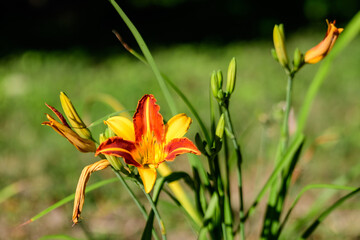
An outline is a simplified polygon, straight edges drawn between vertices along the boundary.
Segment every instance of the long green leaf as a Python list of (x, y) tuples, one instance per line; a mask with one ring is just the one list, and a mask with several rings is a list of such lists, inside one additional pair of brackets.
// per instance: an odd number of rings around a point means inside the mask
[(298, 119), (297, 134), (299, 134), (303, 132), (309, 115), (311, 106), (320, 87), (328, 73), (332, 62), (335, 57), (359, 34), (360, 30), (360, 10), (352, 19), (348, 25), (344, 29), (343, 33), (342, 33), (329, 54), (323, 61), (320, 67), (309, 88), (305, 97), (304, 102), (300, 111)]
[(1, 188), (0, 195), (0, 204), (9, 198), (10, 198), (15, 195), (19, 193), (21, 190), (22, 189), (21, 182), (16, 182), (7, 186), (2, 189)]
[(142, 37), (134, 25), (124, 12), (116, 2), (115, 0), (109, 0), (110, 2), (123, 20), (128, 27), (132, 33), (138, 44), (144, 55), (154, 74), (167, 101), (171, 111), (173, 115), (177, 114), (177, 111), (175, 103), (166, 85), (165, 81), (158, 68), (153, 58), (153, 57), (146, 44)]
[(304, 141), (304, 135), (301, 134), (297, 136), (289, 147), (286, 153), (276, 166), (271, 175), (257, 196), (254, 202), (249, 209), (244, 218), (246, 218), (245, 219), (251, 215), (262, 198), (268, 189), (272, 184), (272, 183), (276, 178), (283, 168), (288, 165), (297, 151), (302, 145)]
[[(183, 172), (174, 172), (169, 175), (165, 177), (159, 178), (157, 180), (153, 190), (153, 201), (156, 207), (160, 194), (161, 190), (162, 190), (165, 183), (169, 183), (180, 180), (180, 179), (185, 178), (190, 178), (190, 177), (187, 173)], [(152, 210), (151, 210), (148, 218), (146, 224), (145, 228), (142, 235), (142, 240), (146, 240), (151, 238), (151, 232), (153, 228), (154, 215), (154, 211)]]
[[(52, 205), (33, 217), (29, 220), (22, 225), (32, 222), (33, 222), (37, 220), (50, 212), (63, 205), (71, 201), (75, 198), (75, 193), (66, 197)], [(92, 191), (103, 186), (114, 182), (117, 181), (117, 178), (113, 178), (105, 180), (93, 184), (86, 187), (85, 193), (91, 192)]]
[(277, 235), (277, 237), (278, 239), (292, 211), (296, 205), (297, 203), (303, 195), (305, 193), (310, 190), (315, 189), (331, 189), (344, 190), (348, 190), (353, 191), (357, 189), (353, 187), (344, 186), (340, 185), (326, 184), (310, 184), (305, 187), (299, 192), (291, 206), (288, 211), (285, 217), (278, 230)]
[(79, 240), (78, 238), (74, 238), (66, 235), (60, 234), (56, 235), (47, 235), (40, 238), (38, 239), (41, 240), (50, 240), (57, 239), (72, 240)]
[(314, 220), (314, 222), (307, 228), (303, 234), (300, 239), (306, 239), (315, 231), (319, 224), (323, 222), (326, 217), (334, 210), (338, 207), (344, 202), (351, 197), (360, 192), (360, 187), (355, 190), (341, 198), (333, 204), (320, 214), (320, 216)]

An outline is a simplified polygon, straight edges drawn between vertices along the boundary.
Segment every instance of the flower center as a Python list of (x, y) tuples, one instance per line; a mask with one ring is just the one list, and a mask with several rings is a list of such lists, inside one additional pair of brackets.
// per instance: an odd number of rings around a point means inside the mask
[(149, 134), (147, 134), (142, 136), (142, 141), (136, 144), (136, 152), (134, 157), (137, 162), (144, 166), (148, 165), (150, 167), (157, 167), (159, 163), (161, 163), (164, 159), (164, 143), (159, 143), (155, 137), (153, 133)]

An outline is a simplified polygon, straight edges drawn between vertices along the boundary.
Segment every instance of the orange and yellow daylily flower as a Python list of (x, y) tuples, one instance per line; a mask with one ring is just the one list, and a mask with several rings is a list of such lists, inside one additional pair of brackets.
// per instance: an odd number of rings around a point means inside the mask
[(335, 43), (338, 37), (343, 30), (343, 28), (337, 28), (335, 25), (336, 21), (330, 22), (326, 20), (328, 27), (326, 35), (324, 39), (317, 45), (306, 52), (304, 57), (304, 61), (307, 63), (314, 64), (318, 62), (324, 58), (330, 51)]
[(124, 117), (118, 116), (108, 119), (105, 123), (114, 131), (117, 136), (109, 139), (100, 144), (95, 155), (104, 154), (122, 157), (127, 164), (137, 167), (140, 176), (143, 182), (145, 191), (148, 193), (152, 190), (157, 176), (156, 168), (165, 161), (173, 161), (177, 155), (185, 153), (191, 153), (200, 155), (200, 151), (197, 148), (188, 138), (183, 137), (190, 126), (192, 120), (184, 114), (179, 114), (173, 117), (165, 125), (162, 116), (159, 112), (160, 107), (156, 104), (156, 100), (153, 95), (145, 95), (139, 102), (132, 121)]

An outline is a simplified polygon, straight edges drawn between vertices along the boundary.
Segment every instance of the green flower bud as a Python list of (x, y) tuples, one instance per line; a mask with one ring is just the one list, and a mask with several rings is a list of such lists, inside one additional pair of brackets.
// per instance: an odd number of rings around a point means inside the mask
[(303, 55), (297, 47), (294, 53), (294, 71), (297, 71), (304, 63), (304, 59)]
[(285, 68), (289, 69), (288, 62), (289, 62), (288, 59), (286, 51), (285, 43), (285, 39), (283, 25), (281, 24), (279, 25), (275, 25), (273, 31), (273, 40), (276, 53), (279, 63)]
[[(111, 166), (116, 170), (121, 170), (122, 166), (122, 164), (119, 158), (115, 156), (109, 155), (107, 155), (105, 154), (106, 159), (110, 162)], [(107, 140), (108, 138), (108, 137), (104, 135), (106, 134), (101, 133), (99, 138), (100, 142), (101, 143)]]
[(211, 76), (211, 86), (212, 92), (215, 98), (217, 98), (219, 89), (218, 85), (218, 81), (217, 76), (215, 71), (214, 70)]
[(274, 59), (275, 60), (278, 62), (279, 60), (277, 56), (276, 52), (274, 48), (272, 48), (271, 51), (272, 56)]
[(219, 89), (222, 89), (223, 82), (223, 78), (222, 71), (220, 70), (217, 71), (218, 86)]
[(226, 92), (231, 95), (234, 90), (236, 78), (236, 60), (237, 59), (233, 58), (232, 59), (230, 62), (228, 69), (227, 77), (227, 81)]
[(215, 133), (217, 137), (221, 138), (223, 137), (225, 125), (224, 115), (223, 113), (220, 117), (220, 118), (217, 125)]

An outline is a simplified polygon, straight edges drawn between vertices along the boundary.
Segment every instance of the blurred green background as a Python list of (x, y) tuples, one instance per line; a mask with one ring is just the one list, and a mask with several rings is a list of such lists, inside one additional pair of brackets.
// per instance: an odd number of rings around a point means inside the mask
[[(16, 227), (55, 202), (74, 192), (82, 168), (96, 160), (92, 154), (82, 154), (48, 127), (40, 125), (46, 118), (44, 113), (50, 113), (45, 102), (60, 110), (59, 92), (65, 91), (88, 124), (112, 112), (112, 109), (100, 102), (90, 103), (96, 94), (103, 93), (113, 96), (132, 112), (140, 98), (147, 93), (155, 94), (165, 120), (172, 116), (151, 70), (125, 51), (112, 34), (112, 28), (117, 29), (133, 48), (138, 49), (125, 26), (107, 1), (90, 1), (85, 5), (68, 1), (32, 0), (19, 1), (28, 11), (16, 7), (14, 2), (0, 4), (3, 13), (0, 18), (5, 24), (1, 25), (0, 72), (0, 191), (10, 185), (16, 194), (6, 199), (3, 190), (0, 195), (0, 239), (37, 239), (48, 234), (64, 234), (83, 239), (123, 239), (139, 239), (145, 222), (135, 205), (120, 184), (116, 182), (88, 194), (83, 213), (83, 226), (71, 227), (72, 202), (35, 222), (20, 228)], [(315, 45), (323, 38), (326, 30), (325, 18), (338, 20), (337, 26), (343, 28), (359, 7), (358, 1), (299, 1), (289, 7), (286, 2), (257, 4), (243, 1), (188, 1), (184, 0), (164, 1), (124, 1), (124, 8), (149, 44), (159, 68), (177, 84), (194, 104), (203, 118), (207, 120), (209, 115), (209, 81), (212, 70), (222, 69), (225, 73), (231, 57), (236, 57), (238, 69), (236, 89), (231, 101), (231, 108), (244, 156), (245, 204), (249, 206), (272, 169), (279, 132), (279, 105), (285, 99), (286, 78), (281, 68), (271, 57), (273, 24), (285, 22), (289, 56), (297, 46), (303, 52)], [(360, 40), (358, 36), (333, 63), (331, 70), (314, 103), (306, 130), (307, 138), (306, 147), (297, 172), (297, 177), (289, 199), (293, 199), (302, 187), (310, 183), (330, 183), (342, 176), (350, 187), (359, 183), (360, 125), (359, 91), (360, 87)], [(358, 227), (360, 208), (357, 197), (334, 212), (314, 234), (314, 239), (357, 239), (360, 235)], [(169, 239), (197, 239), (182, 213), (164, 199), (160, 208), (165, 218)], [(294, 114), (298, 113), (307, 88), (320, 65), (306, 65), (296, 77), (294, 89)], [(309, 207), (320, 195), (322, 191), (312, 191), (306, 195), (294, 212), (294, 222), (302, 217)], [(261, 223), (261, 209), (247, 227), (249, 239), (257, 239)], [(110, 169), (93, 174), (89, 183), (114, 177)], [(179, 158), (171, 165), (174, 169), (189, 170), (186, 158)], [(179, 110), (191, 115), (188, 109), (174, 93)], [(195, 120), (187, 136), (192, 139), (199, 128)], [(285, 4), (286, 11), (280, 11), (279, 4)], [(99, 126), (92, 130), (99, 133), (104, 127)], [(340, 196), (340, 191), (328, 203)], [(301, 232), (307, 224), (296, 230)]]

